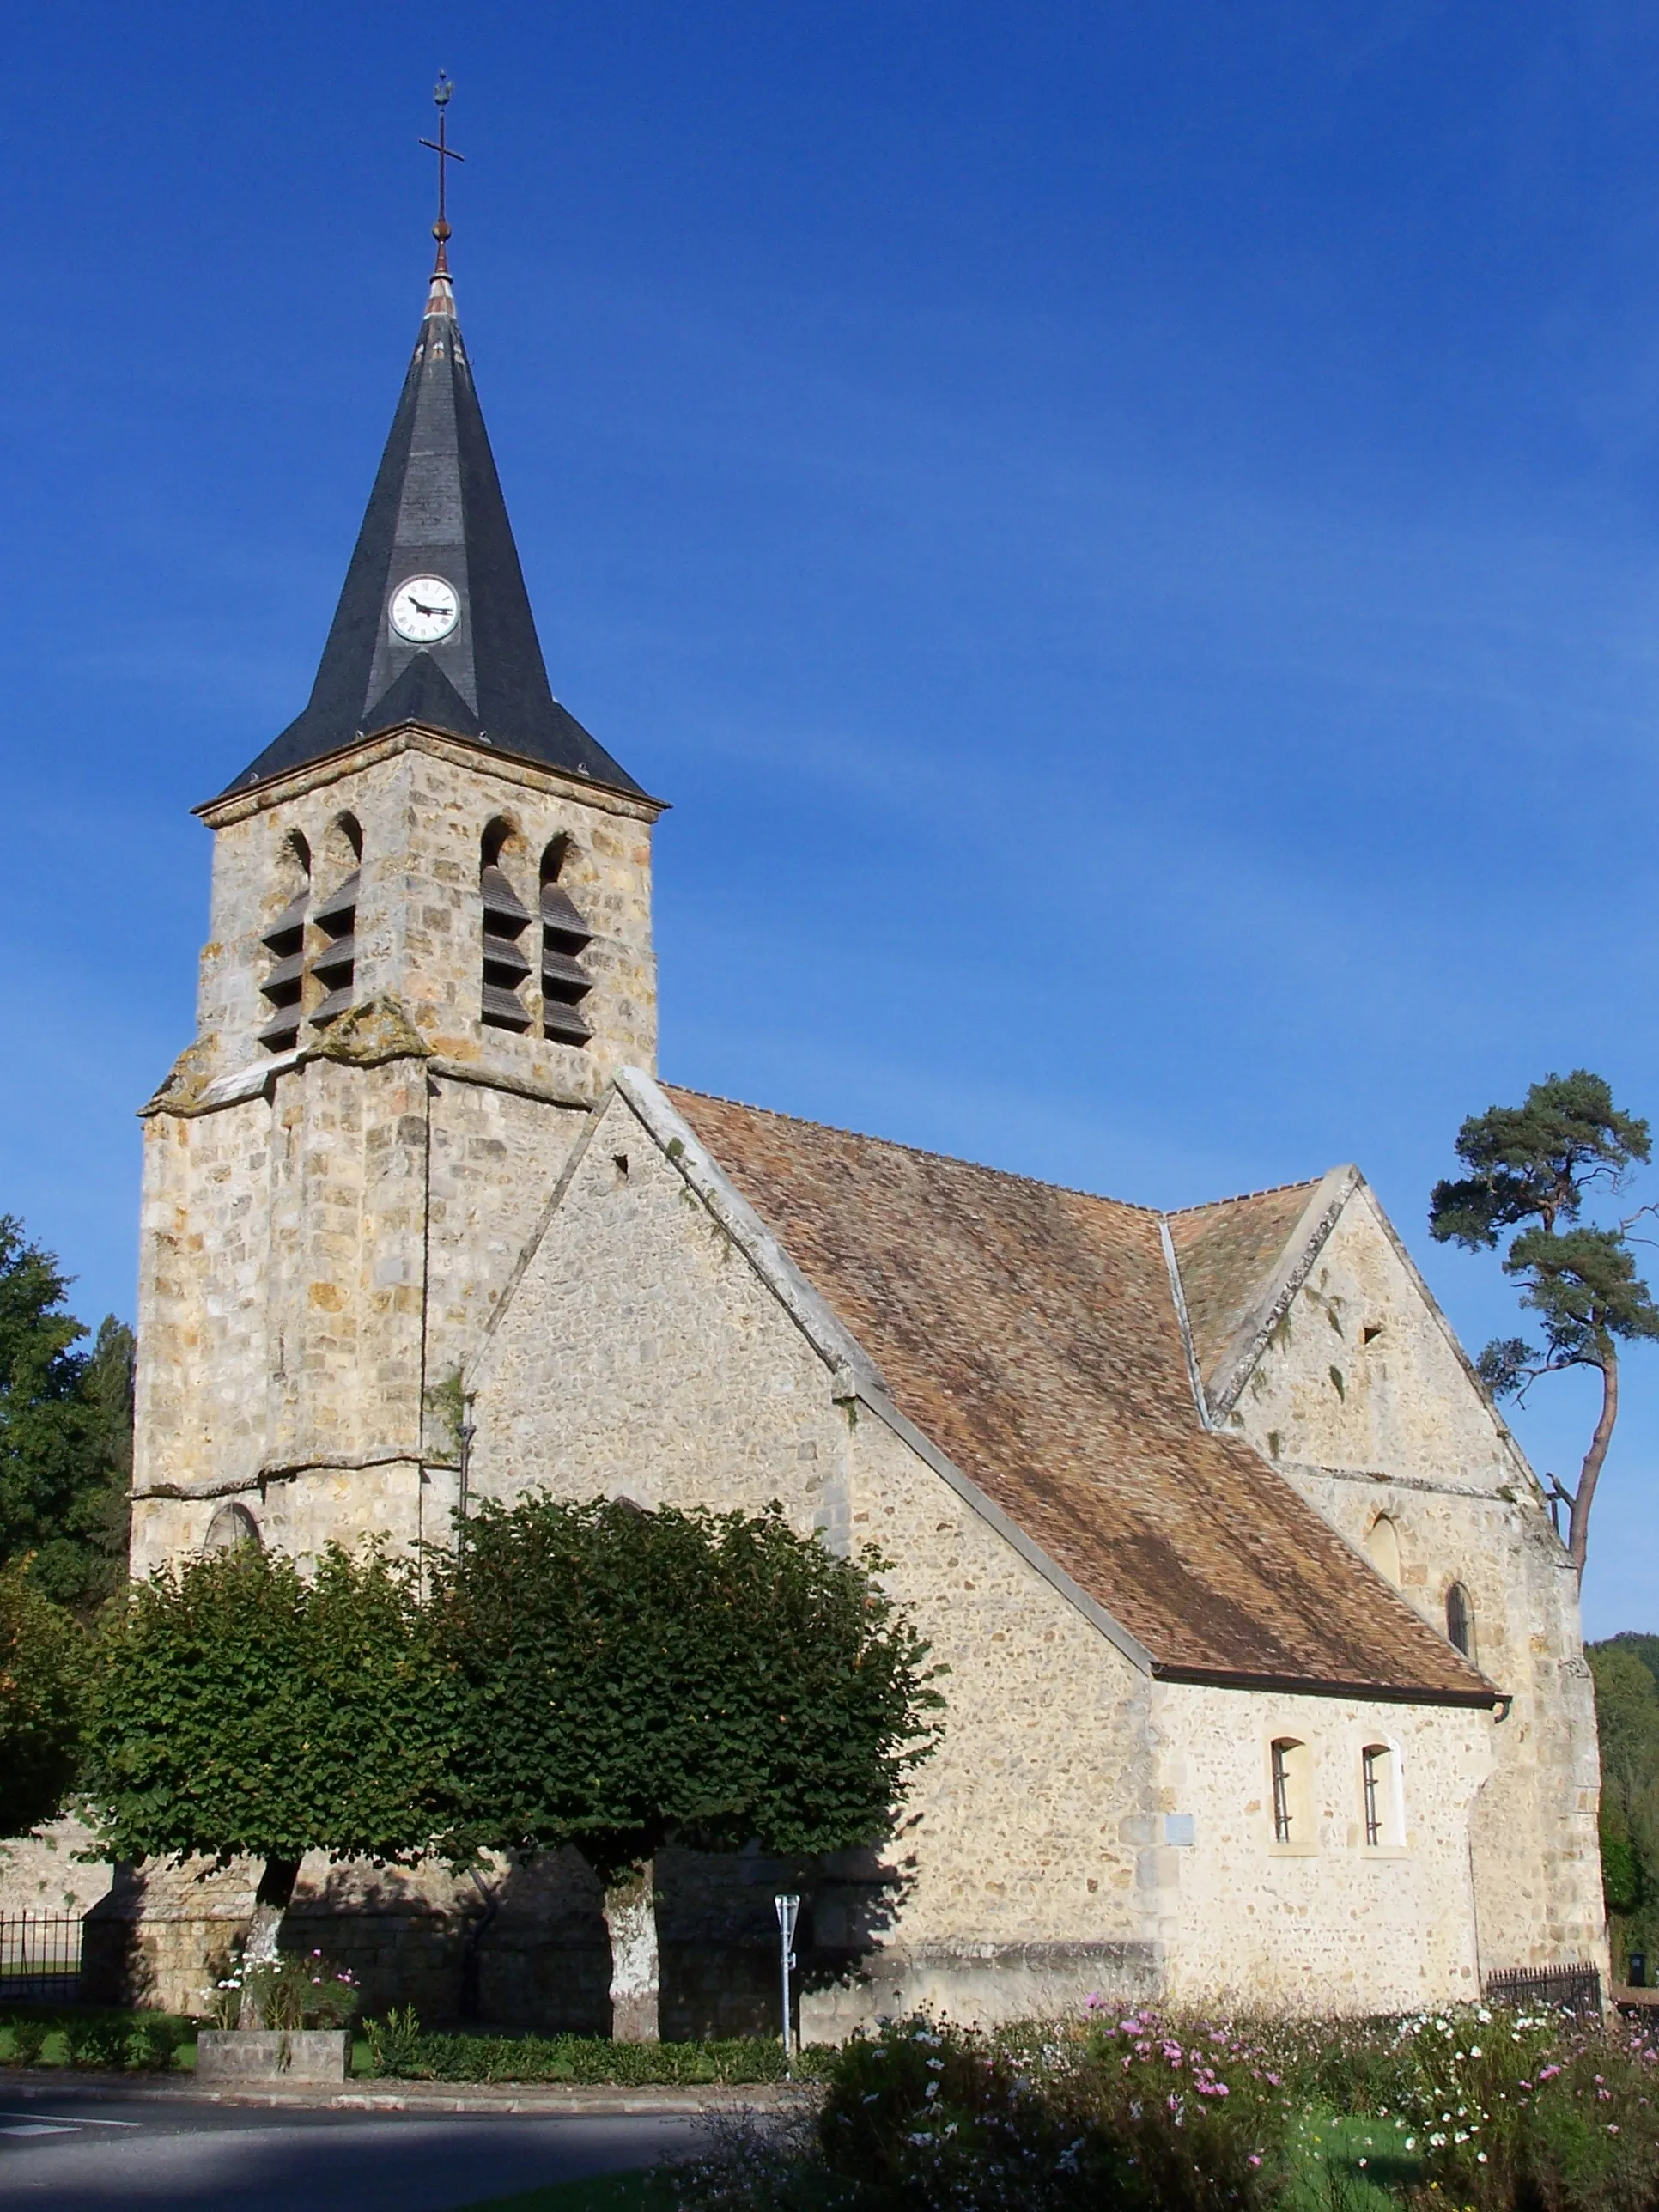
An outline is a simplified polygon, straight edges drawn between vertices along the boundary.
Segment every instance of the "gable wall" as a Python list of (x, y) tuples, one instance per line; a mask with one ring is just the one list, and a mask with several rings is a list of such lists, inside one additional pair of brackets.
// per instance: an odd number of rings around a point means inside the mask
[(1448, 1589), (1461, 1581), (1474, 1601), (1476, 1664), (1515, 1704), (1494, 1733), (1495, 1771), (1476, 1801), (1474, 1827), (1483, 1969), (1599, 1957), (1604, 1944), (1595, 1812), (1599, 1786), (1593, 1705), (1579, 1638), (1577, 1582), (1538, 1492), (1393, 1243), (1370, 1192), (1351, 1198), (1228, 1419), (1359, 1550), (1380, 1514), (1393, 1520), (1400, 1543), (1403, 1596), (1443, 1635)]

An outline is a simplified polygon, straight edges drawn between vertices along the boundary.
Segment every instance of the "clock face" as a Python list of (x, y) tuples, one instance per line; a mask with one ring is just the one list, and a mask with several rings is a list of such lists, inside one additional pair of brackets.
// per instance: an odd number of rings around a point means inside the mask
[(397, 587), (390, 601), (389, 617), (392, 628), (399, 637), (411, 643), (428, 644), (445, 639), (457, 625), (459, 611), (458, 593), (448, 582), (436, 576), (422, 575), (410, 578)]

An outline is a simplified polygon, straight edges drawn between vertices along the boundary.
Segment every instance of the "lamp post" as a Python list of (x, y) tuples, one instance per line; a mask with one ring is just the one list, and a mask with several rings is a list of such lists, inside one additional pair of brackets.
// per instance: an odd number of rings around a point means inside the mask
[(791, 1973), (796, 1964), (793, 1941), (801, 1899), (798, 1893), (781, 1893), (775, 1896), (775, 1906), (780, 1931), (783, 2036), (783, 2043), (787, 2069), (792, 2066), (794, 2051), (791, 1996)]

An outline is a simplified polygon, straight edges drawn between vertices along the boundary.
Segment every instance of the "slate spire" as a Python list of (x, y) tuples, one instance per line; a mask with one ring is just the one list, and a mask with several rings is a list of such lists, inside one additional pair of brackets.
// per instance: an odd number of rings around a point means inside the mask
[(552, 696), (515, 545), (456, 314), (443, 224), (421, 331), (307, 708), (227, 789), (237, 793), (401, 723), (417, 722), (526, 761), (568, 771), (630, 794), (641, 788)]

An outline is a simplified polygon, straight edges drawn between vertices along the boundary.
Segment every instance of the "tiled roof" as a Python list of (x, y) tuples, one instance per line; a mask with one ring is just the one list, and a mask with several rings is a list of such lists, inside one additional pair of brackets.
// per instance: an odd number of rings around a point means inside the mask
[(1148, 1651), (1159, 1674), (1193, 1679), (1252, 1680), (1431, 1700), (1480, 1702), (1491, 1696), (1478, 1677), (1247, 1443), (1203, 1429), (1194, 1401), (1155, 1212), (675, 1089), (667, 1095), (696, 1136), (876, 1364), (898, 1410)]
[(1169, 1226), (1177, 1260), (1196, 1358), (1206, 1388), (1212, 1389), (1219, 1378), (1218, 1370), (1241, 1325), (1260, 1301), (1318, 1184), (1309, 1181), (1199, 1207), (1169, 1217)]

